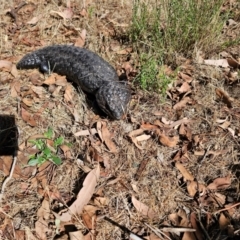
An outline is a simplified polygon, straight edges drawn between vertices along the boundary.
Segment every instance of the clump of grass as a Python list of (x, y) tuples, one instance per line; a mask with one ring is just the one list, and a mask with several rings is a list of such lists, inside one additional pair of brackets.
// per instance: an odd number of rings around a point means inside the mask
[[(220, 36), (225, 21), (224, 16), (221, 15), (221, 7), (224, 1), (225, 0), (216, 0), (212, 1), (206, 0), (147, 0), (135, 0), (134, 5), (132, 25), (130, 31), (131, 39), (136, 49), (139, 51), (140, 55), (144, 55), (145, 60), (144, 62), (141, 56), (141, 75), (139, 78), (141, 87), (148, 90), (152, 89), (156, 89), (156, 86), (162, 86), (156, 81), (161, 81), (161, 79), (157, 78), (156, 67), (153, 66), (161, 63), (174, 64), (176, 59), (177, 54), (192, 58), (196, 52), (196, 49), (208, 53), (212, 52), (221, 46)], [(148, 75), (148, 80), (142, 82), (142, 79), (145, 79), (145, 75)]]

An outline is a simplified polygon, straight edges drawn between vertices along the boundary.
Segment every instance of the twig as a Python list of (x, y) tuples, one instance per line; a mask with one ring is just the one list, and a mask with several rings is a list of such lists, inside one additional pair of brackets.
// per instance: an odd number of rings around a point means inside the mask
[(6, 187), (6, 185), (10, 180), (12, 177), (15, 167), (17, 160), (17, 154), (14, 154), (13, 162), (12, 163), (10, 172), (8, 177), (4, 180), (1, 188), (0, 199), (0, 203), (2, 202), (2, 198)]
[(232, 208), (236, 207), (236, 206), (240, 205), (240, 203), (237, 203), (233, 205), (225, 208), (224, 209), (220, 209), (220, 210), (214, 212), (213, 214), (216, 214), (224, 211), (229, 210)]
[(104, 217), (103, 219), (118, 227), (126, 233), (128, 233), (132, 239), (137, 240), (146, 240), (146, 239), (139, 236), (131, 231), (126, 227), (122, 225), (121, 225), (109, 218), (105, 216)]
[(200, 226), (203, 231), (205, 235), (207, 240), (211, 240), (211, 239), (206, 230), (201, 221), (200, 211), (197, 211), (198, 215), (198, 218)]
[[(162, 231), (160, 231), (160, 229), (157, 229), (157, 230), (150, 226), (149, 224), (145, 223), (145, 225), (151, 229), (158, 237), (162, 238), (161, 234), (165, 236), (168, 240), (172, 240)], [(159, 231), (161, 233), (159, 235), (158, 231)]]

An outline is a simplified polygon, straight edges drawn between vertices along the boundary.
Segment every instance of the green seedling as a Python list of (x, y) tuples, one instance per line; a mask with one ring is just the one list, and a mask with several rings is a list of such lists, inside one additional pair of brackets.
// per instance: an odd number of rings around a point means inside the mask
[(50, 127), (47, 132), (44, 133), (45, 140), (44, 138), (35, 140), (30, 140), (29, 142), (35, 145), (36, 147), (39, 151), (40, 152), (36, 154), (31, 156), (30, 157), (28, 164), (28, 165), (32, 166), (36, 166), (36, 165), (40, 166), (42, 164), (47, 161), (50, 161), (57, 165), (59, 165), (61, 164), (61, 160), (56, 154), (58, 147), (64, 143), (64, 139), (63, 137), (59, 137), (53, 140), (53, 147), (47, 145), (47, 139), (53, 139), (53, 131)]

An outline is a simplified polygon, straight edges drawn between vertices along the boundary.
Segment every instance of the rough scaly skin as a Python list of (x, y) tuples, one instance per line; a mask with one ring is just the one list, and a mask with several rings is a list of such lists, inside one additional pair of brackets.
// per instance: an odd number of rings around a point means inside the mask
[(41, 71), (46, 73), (55, 72), (61, 75), (65, 75), (68, 79), (79, 85), (83, 90), (96, 96), (96, 100), (100, 108), (113, 119), (121, 119), (124, 114), (125, 114), (127, 106), (131, 98), (131, 93), (129, 88), (126, 84), (119, 82), (118, 76), (114, 68), (102, 58), (96, 54), (86, 49), (68, 45), (53, 45), (35, 51), (24, 56), (17, 64), (17, 69), (26, 69), (39, 68)]

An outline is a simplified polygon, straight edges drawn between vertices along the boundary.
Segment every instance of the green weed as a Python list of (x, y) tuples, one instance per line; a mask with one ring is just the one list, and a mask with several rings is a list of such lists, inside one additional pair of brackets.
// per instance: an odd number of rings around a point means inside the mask
[[(221, 46), (220, 38), (225, 19), (220, 13), (224, 0), (213, 0), (215, 1), (204, 0), (135, 0), (134, 4), (132, 24), (130, 31), (130, 35), (134, 46), (139, 53), (141, 60), (141, 76), (139, 77), (140, 85), (143, 89), (147, 88), (148, 90), (155, 89), (162, 86), (161, 79), (152, 76), (157, 76), (156, 71), (158, 65), (163, 63), (173, 65), (175, 65), (176, 55), (180, 55), (192, 58), (196, 55), (196, 50), (200, 50), (207, 54), (213, 52)], [(142, 54), (146, 60), (143, 62)], [(145, 76), (150, 73), (150, 78)]]
[(63, 137), (59, 137), (53, 140), (53, 147), (49, 147), (46, 140), (48, 139), (52, 139), (53, 137), (53, 131), (50, 127), (47, 132), (44, 133), (44, 137), (47, 139), (43, 139), (31, 140), (29, 142), (34, 144), (39, 151), (37, 154), (30, 156), (29, 160), (28, 165), (33, 166), (37, 165), (39, 166), (45, 162), (48, 161), (50, 161), (57, 165), (59, 165), (61, 164), (61, 160), (56, 154), (58, 147), (63, 144), (64, 140), (64, 138)]

